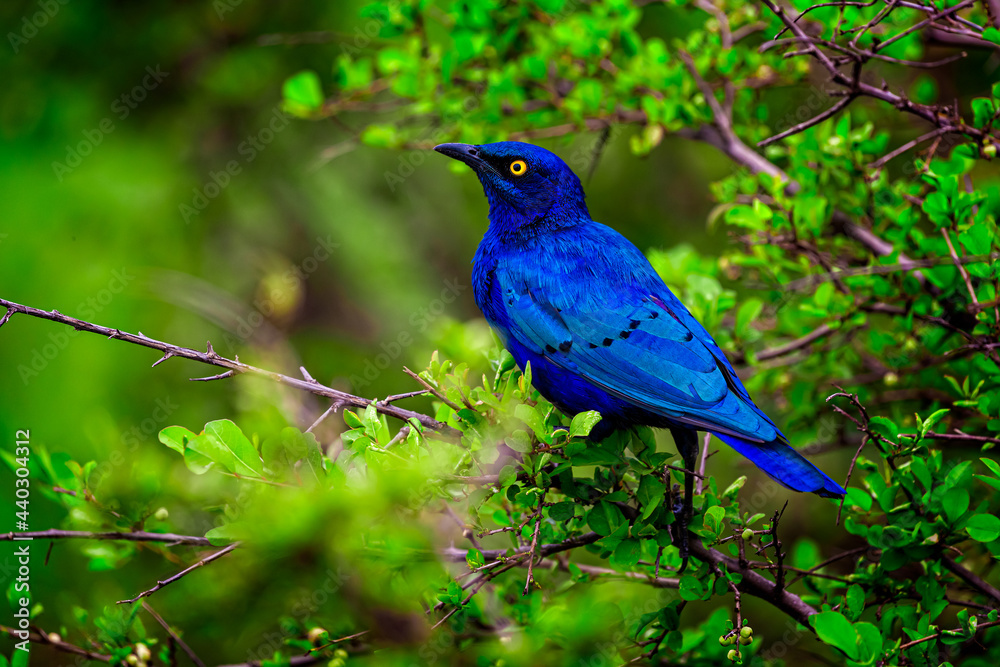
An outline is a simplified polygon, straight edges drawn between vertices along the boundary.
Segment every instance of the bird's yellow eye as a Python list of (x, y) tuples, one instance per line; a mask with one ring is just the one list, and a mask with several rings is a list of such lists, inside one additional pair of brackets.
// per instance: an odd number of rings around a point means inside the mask
[(510, 164), (509, 168), (511, 173), (516, 176), (520, 176), (527, 172), (527, 163), (523, 160), (516, 160)]

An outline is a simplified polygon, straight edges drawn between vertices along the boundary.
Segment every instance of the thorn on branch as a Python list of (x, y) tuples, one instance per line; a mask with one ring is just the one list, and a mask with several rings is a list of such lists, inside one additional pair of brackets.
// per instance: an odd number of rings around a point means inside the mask
[(16, 309), (12, 307), (8, 306), (6, 311), (4, 315), (0, 320), (0, 328), (9, 321)]
[(201, 377), (189, 378), (190, 381), (210, 381), (228, 378), (235, 375), (235, 370), (229, 370), (222, 373), (213, 376)]
[(153, 363), (151, 367), (155, 367), (161, 363), (174, 356), (176, 356), (172, 350), (167, 350), (160, 359)]

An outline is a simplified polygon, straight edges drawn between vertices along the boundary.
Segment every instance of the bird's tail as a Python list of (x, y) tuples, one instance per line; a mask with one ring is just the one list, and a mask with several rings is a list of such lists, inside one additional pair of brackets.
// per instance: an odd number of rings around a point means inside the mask
[(816, 493), (822, 497), (841, 498), (847, 491), (788, 444), (778, 440), (766, 443), (751, 443), (730, 435), (713, 433), (721, 440), (729, 445), (776, 481), (786, 487), (796, 491)]

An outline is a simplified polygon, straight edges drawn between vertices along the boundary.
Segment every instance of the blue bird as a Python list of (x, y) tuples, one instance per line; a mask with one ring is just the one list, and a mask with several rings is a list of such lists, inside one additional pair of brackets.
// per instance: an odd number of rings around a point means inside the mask
[[(469, 165), (478, 175), (489, 203), (489, 226), (474, 258), (473, 284), (476, 303), (522, 369), (530, 362), (534, 384), (543, 396), (569, 415), (596, 409), (603, 417), (591, 436), (596, 439), (635, 425), (669, 428), (689, 471), (697, 455), (697, 431), (710, 431), (786, 488), (833, 498), (843, 497), (846, 490), (793, 449), (773, 421), (754, 403), (726, 357), (711, 336), (663, 282), (642, 253), (620, 233), (591, 219), (579, 178), (558, 156), (543, 148), (520, 142), (500, 142), (480, 145), (440, 144), (434, 150)], [(690, 517), (691, 475), (686, 476), (686, 514)]]

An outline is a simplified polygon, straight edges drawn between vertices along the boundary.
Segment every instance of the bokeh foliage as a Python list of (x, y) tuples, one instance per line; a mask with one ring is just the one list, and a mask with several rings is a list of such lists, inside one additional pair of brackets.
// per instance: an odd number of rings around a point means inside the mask
[[(966, 3), (959, 15), (982, 33), (966, 60), (929, 70), (873, 58), (864, 72), (922, 105), (956, 100), (963, 126), (880, 164), (885, 155), (934, 127), (895, 106), (863, 97), (824, 122), (745, 155), (720, 141), (726, 122), (745, 148), (811, 118), (834, 103), (822, 68), (769, 42), (786, 25), (765, 3), (399, 1), (284, 10), (222, 0), (209, 7), (163, 10), (107, 7), (100, 26), (68, 4), (4, 59), (18, 65), (4, 105), (4, 181), (12, 192), (0, 296), (72, 314), (190, 344), (211, 337), (219, 352), (290, 372), (303, 360), (316, 377), (370, 398), (421, 388), (398, 370), (416, 363), (432, 396), (407, 400), (461, 432), (458, 438), (387, 420), (374, 409), (330, 418), (303, 434), (327, 405), (244, 377), (205, 385), (181, 384), (196, 371), (173, 360), (149, 372), (146, 353), (16, 316), (3, 330), (2, 363), (18, 390), (0, 415), (5, 430), (33, 429), (33, 528), (174, 532), (241, 546), (148, 599), (206, 661), (286, 660), (317, 646), (312, 658), (333, 664), (723, 664), (734, 649), (745, 664), (823, 658), (839, 664), (995, 664), (1000, 468), (990, 451), (1000, 436), (1000, 397), (996, 146), (995, 38), (985, 4)], [(679, 462), (669, 437), (646, 430), (588, 444), (593, 414), (570, 419), (551, 408), (494, 342), (470, 302), (467, 268), (484, 210), (471, 174), (428, 164), (434, 142), (508, 139), (544, 140), (584, 177), (593, 170), (591, 210), (649, 250), (653, 265), (738, 364), (751, 392), (810, 456), (852, 488), (844, 505), (785, 492), (726, 450), (709, 457), (693, 524), (701, 549), (683, 574), (670, 538)], [(208, 554), (209, 550), (104, 540), (57, 545), (48, 568), (35, 562), (36, 625), (120, 662), (151, 645), (154, 664), (172, 660), (166, 635), (138, 604), (114, 605)], [(849, 29), (883, 17), (852, 44), (867, 50), (927, 18), (924, 9), (876, 5), (816, 8), (801, 20), (817, 39), (847, 41)], [(930, 62), (956, 49), (916, 29), (884, 49), (894, 59)], [(105, 36), (129, 66), (87, 79), (88, 43)], [(130, 93), (162, 59), (169, 74), (123, 119), (115, 91)], [(524, 551), (532, 544), (577, 546), (544, 554), (527, 588)], [(755, 576), (780, 584), (813, 614), (750, 582)], [(154, 16), (142, 39), (114, 37), (126, 23)], [(95, 144), (77, 167), (63, 173), (81, 141)], [(4, 9), (15, 30), (38, 9)], [(741, 642), (731, 636), (744, 618), (753, 628)]]

